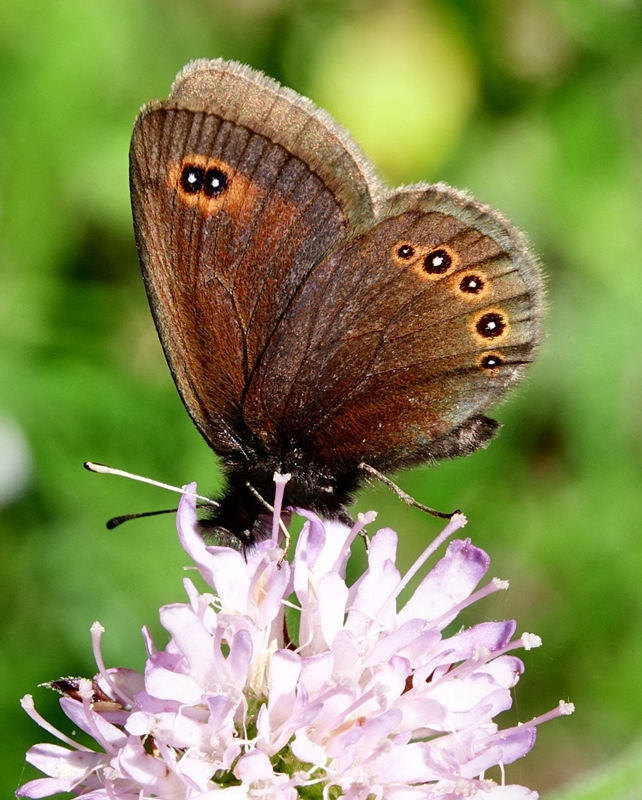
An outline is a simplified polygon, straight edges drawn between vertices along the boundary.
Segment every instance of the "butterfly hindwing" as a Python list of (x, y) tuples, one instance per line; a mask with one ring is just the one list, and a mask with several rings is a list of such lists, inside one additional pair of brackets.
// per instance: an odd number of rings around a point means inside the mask
[[(275, 433), (304, 443), (311, 458), (352, 464), (364, 461), (388, 469), (428, 459), (441, 452), (433, 444), (494, 404), (522, 374), (525, 365), (533, 359), (539, 336), (542, 291), (536, 264), (526, 248), (522, 236), (497, 213), (444, 185), (403, 190), (391, 197), (389, 216), (326, 257), (308, 276), (268, 348), (247, 395), (245, 413), (252, 426), (253, 417), (270, 420)], [(285, 374), (285, 358), (289, 380), (276, 386), (273, 376)]]

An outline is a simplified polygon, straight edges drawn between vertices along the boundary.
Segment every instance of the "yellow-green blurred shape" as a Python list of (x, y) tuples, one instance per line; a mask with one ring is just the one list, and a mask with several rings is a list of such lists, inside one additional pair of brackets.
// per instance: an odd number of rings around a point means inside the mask
[(326, 108), (348, 129), (385, 177), (393, 183), (412, 181), (432, 176), (456, 144), (477, 100), (477, 73), (472, 58), (452, 21), (440, 10), (431, 5), (419, 6), (411, 2), (396, 2), (380, 6), (374, 5), (342, 26), (326, 40), (315, 65), (310, 92), (317, 103)]

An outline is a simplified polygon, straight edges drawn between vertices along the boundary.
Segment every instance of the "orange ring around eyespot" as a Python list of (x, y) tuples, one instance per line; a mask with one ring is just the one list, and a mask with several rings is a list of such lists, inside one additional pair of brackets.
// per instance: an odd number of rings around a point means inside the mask
[[(447, 245), (441, 244), (418, 244), (408, 240), (398, 240), (392, 248), (392, 256), (393, 262), (402, 267), (411, 269), (423, 281), (433, 282), (443, 279), (457, 270), (460, 262), (460, 256), (451, 248)], [(450, 262), (444, 272), (428, 272), (424, 265), (426, 259), (430, 254), (443, 249)], [(400, 253), (403, 248), (409, 248), (413, 251), (407, 258)]]
[[(492, 351), (487, 351), (480, 354), (478, 361), (478, 366), (482, 371), (493, 373), (502, 366), (504, 366), (506, 362), (503, 356), (499, 353)], [(493, 359), (497, 359), (498, 363), (494, 365), (484, 365), (484, 361), (487, 359)]]
[[(492, 307), (482, 309), (472, 315), (469, 324), (469, 329), (474, 340), (480, 344), (499, 344), (504, 343), (510, 334), (511, 328), (508, 315), (499, 307)], [(501, 330), (497, 333), (491, 332), (486, 335), (480, 332), (479, 327), (486, 317), (490, 332), (492, 323), (501, 326)]]
[[(452, 284), (459, 297), (464, 301), (471, 304), (476, 304), (488, 300), (488, 295), (492, 294), (492, 281), (479, 270), (468, 269), (470, 270), (463, 270), (464, 274), (458, 273), (452, 275)], [(471, 291), (461, 287), (466, 280), (477, 280), (481, 282), (481, 288), (477, 291)]]
[[(218, 212), (224, 203), (228, 207), (232, 207), (240, 202), (242, 198), (246, 199), (242, 184), (246, 185), (248, 189), (252, 187), (249, 179), (236, 174), (231, 166), (220, 159), (210, 158), (201, 154), (188, 154), (181, 159), (171, 163), (167, 172), (167, 185), (170, 190), (176, 192), (181, 202), (191, 206), (198, 206), (202, 213), (210, 215)], [(227, 177), (228, 185), (220, 195), (208, 196), (202, 191), (192, 194), (185, 192), (181, 185), (181, 177), (184, 170), (188, 165), (205, 170), (218, 169)]]

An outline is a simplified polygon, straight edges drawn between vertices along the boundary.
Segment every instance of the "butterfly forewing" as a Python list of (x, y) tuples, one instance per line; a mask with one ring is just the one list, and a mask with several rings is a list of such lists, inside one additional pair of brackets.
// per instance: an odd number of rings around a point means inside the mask
[[(297, 288), (315, 263), (346, 233), (346, 220), (332, 195), (300, 160), (248, 130), (219, 123), (220, 137), (215, 137), (212, 115), (202, 119), (190, 112), (158, 109), (141, 119), (132, 148), (132, 192), (143, 271), (152, 309), (170, 366), (188, 409), (209, 442), (216, 443), (220, 420), (239, 410), (246, 385)], [(181, 187), (181, 179), (192, 166), (197, 177), (218, 169), (228, 183), (223, 197), (196, 201)], [(159, 139), (158, 157), (146, 147), (150, 140)], [(176, 157), (162, 158), (168, 148)]]

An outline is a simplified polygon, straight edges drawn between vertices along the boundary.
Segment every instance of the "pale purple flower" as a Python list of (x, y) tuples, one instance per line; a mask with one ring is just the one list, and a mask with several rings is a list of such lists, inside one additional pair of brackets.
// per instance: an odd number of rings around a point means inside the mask
[[(30, 696), (22, 701), (27, 711), (65, 745), (40, 744), (30, 749), (26, 759), (48, 776), (22, 785), (17, 795), (36, 799), (68, 791), (87, 800), (200, 800), (249, 798), (295, 800), (303, 787), (307, 796), (406, 800), (476, 798), (487, 800), (522, 800), (538, 796), (524, 787), (503, 783), (504, 766), (525, 755), (533, 746), (537, 723), (573, 710), (569, 703), (518, 727), (500, 730), (493, 718), (511, 706), (511, 692), (523, 670), (523, 663), (509, 652), (538, 645), (539, 638), (527, 633), (514, 640), (515, 622), (484, 622), (450, 636), (442, 633), (464, 607), (507, 585), (495, 579), (476, 589), (489, 567), (489, 556), (466, 540), (454, 540), (401, 608), (398, 596), (435, 550), (466, 521), (457, 514), (404, 578), (395, 566), (397, 534), (382, 528), (371, 538), (366, 572), (350, 586), (344, 578), (352, 541), (374, 515), (364, 515), (352, 529), (334, 522), (323, 522), (309, 512), (290, 564), (274, 541), (266, 541), (244, 554), (229, 548), (206, 546), (198, 532), (193, 498), (184, 496), (178, 514), (179, 538), (212, 592), (201, 593), (189, 578), (184, 582), (189, 602), (162, 607), (159, 616), (171, 639), (165, 649), (157, 649), (146, 630), (147, 661), (144, 676), (127, 669), (105, 669), (100, 652), (101, 627), (95, 624), (92, 629), (99, 674), (94, 680), (62, 681), (62, 708), (75, 725), (93, 737), (99, 749), (85, 748), (51, 727), (36, 713)], [(492, 781), (484, 773), (496, 766)]]

